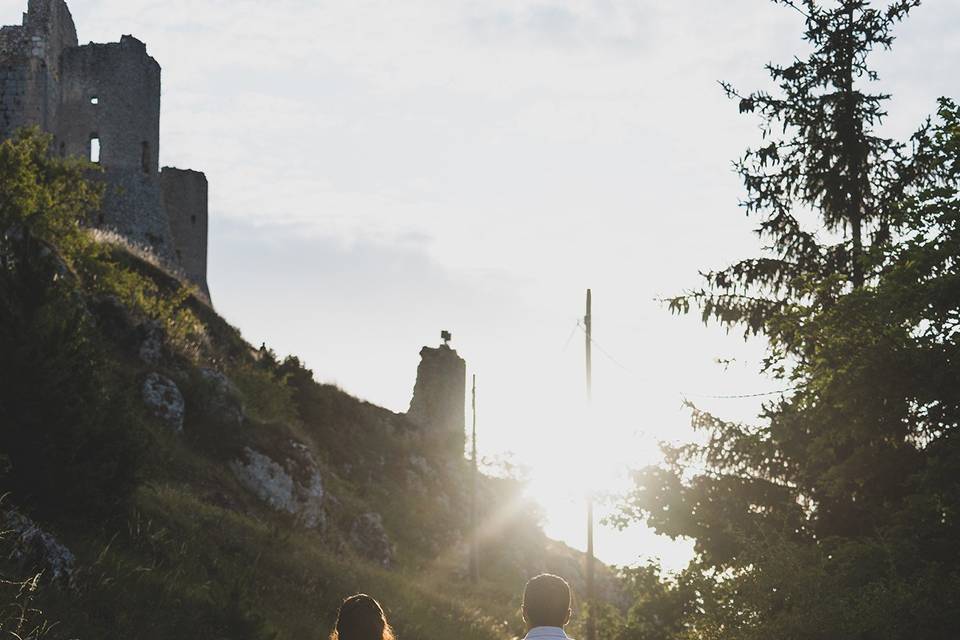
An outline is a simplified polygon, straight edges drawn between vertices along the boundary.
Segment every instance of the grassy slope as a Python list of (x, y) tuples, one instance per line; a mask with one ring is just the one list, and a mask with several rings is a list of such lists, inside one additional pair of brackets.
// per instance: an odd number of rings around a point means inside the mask
[[(63, 621), (48, 637), (117, 638), (317, 638), (326, 636), (341, 597), (362, 590), (381, 598), (401, 637), (492, 639), (519, 633), (518, 592), (525, 577), (542, 570), (562, 571), (578, 583), (578, 555), (544, 538), (529, 505), (518, 500), (516, 484), (490, 479), (483, 481), (481, 511), (499, 522), (484, 548), (484, 580), (474, 588), (463, 578), (463, 532), (466, 514), (466, 469), (462, 461), (443, 461), (427, 439), (401, 416), (353, 399), (336, 388), (302, 379), (283, 386), (257, 371), (254, 352), (228, 324), (200, 302), (193, 307), (204, 322), (210, 340), (197, 361), (173, 355), (158, 369), (179, 382), (189, 402), (185, 435), (177, 436), (158, 423), (146, 425), (149, 454), (133, 504), (124, 513), (100, 522), (45, 522), (77, 555), (83, 567), (80, 593), (44, 589), (40, 601), (48, 618)], [(308, 444), (319, 463), (328, 493), (329, 526), (322, 532), (305, 530), (262, 504), (236, 481), (226, 463), (245, 445), (268, 453), (292, 439)], [(244, 427), (226, 426), (194, 409), (204, 393), (195, 373), (198, 364), (221, 367), (239, 383), (250, 419)], [(379, 512), (396, 547), (396, 563), (389, 571), (359, 556), (351, 549), (349, 527), (357, 513)], [(139, 362), (129, 341), (117, 340), (115, 358), (127, 375), (138, 378), (155, 369)], [(167, 287), (175, 284), (153, 266), (124, 257), (139, 270)], [(115, 322), (103, 321), (104, 331), (116, 331)], [(426, 472), (416, 457), (430, 460)]]

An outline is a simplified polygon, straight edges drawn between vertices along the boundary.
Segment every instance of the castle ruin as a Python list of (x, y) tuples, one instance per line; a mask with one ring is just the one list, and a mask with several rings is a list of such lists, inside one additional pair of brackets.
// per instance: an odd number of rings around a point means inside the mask
[(10, 138), (20, 127), (36, 126), (53, 136), (53, 154), (88, 158), (101, 166), (106, 187), (102, 210), (92, 226), (116, 232), (137, 245), (148, 248), (164, 262), (182, 272), (209, 298), (207, 279), (208, 186), (204, 173), (159, 166), (161, 67), (148, 53), (144, 43), (126, 34), (116, 43), (79, 45), (75, 26), (65, 0), (30, 0), (21, 25), (0, 27), (0, 139)]
[(442, 443), (443, 448), (455, 457), (463, 457), (465, 442), (465, 417), (466, 363), (446, 341), (437, 348), (425, 347), (420, 351), (421, 361), (418, 367), (413, 397), (407, 415), (408, 419)]

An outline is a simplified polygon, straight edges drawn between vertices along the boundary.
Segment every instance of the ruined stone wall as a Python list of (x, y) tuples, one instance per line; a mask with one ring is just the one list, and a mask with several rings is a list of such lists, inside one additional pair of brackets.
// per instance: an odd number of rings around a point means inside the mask
[(205, 175), (201, 172), (165, 167), (161, 173), (161, 179), (164, 207), (169, 218), (175, 249), (177, 263), (189, 278), (209, 297), (209, 293), (206, 280), (207, 266), (208, 222), (208, 183)]
[(42, 102), (37, 98), (43, 95), (43, 84), (45, 77), (39, 59), (19, 59), (13, 56), (0, 55), (0, 136), (6, 138), (10, 136), (20, 127), (43, 123), (45, 119), (45, 111)]
[(35, 125), (53, 133), (59, 116), (61, 64), (63, 50), (77, 46), (76, 28), (64, 0), (31, 0), (21, 26), (7, 26), (0, 29), (0, 137), (7, 137), (20, 127)]
[(93, 139), (99, 141), (99, 161), (103, 168), (107, 184), (100, 225), (115, 230), (140, 244), (150, 247), (167, 260), (172, 260), (175, 254), (169, 221), (163, 208), (159, 169), (160, 65), (147, 53), (145, 44), (130, 36), (123, 36), (119, 43), (91, 44), (68, 49), (63, 53), (62, 100), (56, 136), (65, 155), (90, 157)]
[(168, 217), (163, 205), (159, 175), (146, 175), (139, 171), (122, 168), (118, 169), (105, 167), (101, 178), (105, 183), (104, 199), (97, 226), (115, 231), (141, 246), (152, 249), (159, 257), (172, 264), (174, 260), (175, 252)]
[(43, 59), (55, 78), (61, 75), (60, 61), (62, 52), (67, 49), (78, 45), (78, 39), (75, 25), (65, 0), (30, 0), (24, 24), (30, 36), (32, 55)]
[(420, 352), (421, 360), (418, 369), (414, 394), (407, 415), (408, 419), (439, 439), (453, 456), (463, 456), (465, 441), (465, 417), (466, 363), (455, 351), (445, 344), (437, 348), (424, 347)]
[(134, 170), (149, 175), (159, 174), (160, 66), (147, 52), (144, 43), (130, 36), (124, 36), (119, 43), (93, 44), (68, 49), (63, 55), (62, 102), (57, 135), (66, 146), (66, 154), (76, 156), (89, 156), (91, 139), (98, 136), (100, 144), (100, 163), (106, 168)]

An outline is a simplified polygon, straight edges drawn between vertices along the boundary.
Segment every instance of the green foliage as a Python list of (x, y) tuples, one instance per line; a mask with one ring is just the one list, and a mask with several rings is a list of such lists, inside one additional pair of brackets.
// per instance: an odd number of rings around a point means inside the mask
[(620, 576), (626, 586), (626, 590), (632, 601), (624, 621), (614, 637), (618, 640), (669, 640), (681, 636), (686, 627), (687, 620), (695, 610), (695, 591), (685, 578), (675, 579), (664, 578), (656, 565), (651, 565), (623, 569)]
[(195, 287), (179, 286), (173, 291), (164, 291), (156, 281), (136, 271), (122, 267), (111, 259), (103, 257), (87, 264), (93, 291), (114, 296), (126, 307), (142, 317), (161, 322), (168, 344), (180, 353), (192, 359), (196, 359), (200, 351), (203, 333), (203, 326), (188, 305), (189, 298), (195, 294)]
[(111, 509), (124, 501), (134, 485), (141, 447), (138, 429), (141, 418), (132, 402), (137, 393), (129, 381), (114, 373), (110, 362), (92, 329), (90, 317), (69, 280), (64, 277), (53, 254), (43, 252), (42, 246), (28, 239), (8, 240), (0, 245), (3, 261), (0, 271), (0, 354), (0, 450), (7, 458), (7, 470), (0, 480), (5, 490), (13, 492), (16, 500), (28, 502), (43, 510), (90, 515)]
[(293, 397), (293, 389), (287, 384), (287, 376), (291, 374), (282, 369), (271, 352), (261, 349), (260, 358), (253, 363), (242, 363), (230, 369), (229, 377), (243, 395), (245, 409), (250, 416), (262, 423), (272, 423), (276, 422), (295, 423), (300, 419)]
[[(672, 637), (727, 640), (770, 638), (821, 639), (847, 637), (867, 639), (950, 638), (960, 626), (957, 589), (960, 566), (954, 547), (960, 536), (960, 374), (957, 366), (960, 313), (960, 176), (958, 110), (953, 101), (941, 100), (939, 119), (922, 127), (908, 147), (876, 134), (887, 95), (867, 93), (862, 85), (877, 78), (866, 63), (872, 50), (892, 45), (892, 27), (920, 3), (906, 0), (878, 8), (860, 0), (830, 3), (779, 1), (805, 13), (811, 54), (786, 66), (768, 66), (780, 93), (729, 94), (739, 99), (741, 112), (761, 114), (765, 146), (748, 152), (738, 166), (747, 191), (744, 207), (759, 221), (758, 234), (768, 244), (766, 254), (706, 275), (707, 287), (670, 301), (672, 310), (684, 313), (699, 305), (704, 319), (766, 336), (770, 346), (762, 370), (794, 391), (764, 405), (758, 426), (731, 423), (693, 408), (693, 426), (705, 434), (705, 443), (667, 449), (667, 465), (637, 472), (636, 486), (623, 505), (623, 519), (642, 518), (662, 534), (695, 538), (697, 558), (681, 579), (694, 590), (698, 614), (687, 616), (687, 630)], [(816, 214), (821, 228), (805, 229), (797, 215), (804, 210)]]
[[(696, 612), (696, 591), (687, 576), (675, 577), (663, 576), (658, 566), (653, 563), (644, 566), (620, 568), (616, 574), (616, 578), (630, 604), (625, 610), (609, 602), (598, 602), (594, 608), (595, 627), (599, 640), (672, 640), (686, 636), (689, 617)], [(582, 603), (583, 612), (572, 620), (567, 630), (572, 637), (585, 637), (586, 603)]]
[(98, 332), (86, 302), (92, 294), (116, 297), (136, 315), (161, 321), (171, 344), (185, 346), (200, 332), (199, 323), (185, 304), (190, 291), (180, 287), (166, 292), (156, 281), (117, 262), (104, 246), (93, 240), (83, 224), (100, 206), (100, 189), (84, 175), (92, 166), (74, 159), (60, 160), (48, 154), (49, 138), (32, 129), (0, 144), (0, 354), (0, 425), (0, 448), (8, 462), (3, 486), (38, 508), (90, 515), (121, 505), (134, 485), (142, 449), (141, 415), (136, 403), (139, 394), (130, 377), (121, 374)]
[(102, 255), (102, 251), (83, 231), (82, 226), (100, 207), (102, 190), (96, 183), (85, 179), (84, 170), (93, 166), (75, 159), (51, 159), (49, 152), (51, 138), (35, 129), (26, 129), (0, 144), (0, 230), (5, 236), (15, 230), (28, 233), (38, 240), (57, 247), (71, 269), (77, 269), (81, 261)]
[(89, 174), (100, 170), (97, 166), (74, 158), (62, 159), (53, 157), (49, 152), (51, 137), (34, 129), (26, 129), (0, 144), (0, 235), (6, 238), (25, 236), (48, 246), (62, 261), (64, 270), (76, 277), (84, 291), (116, 297), (135, 314), (161, 322), (171, 344), (189, 355), (195, 355), (202, 336), (202, 325), (186, 303), (194, 290), (180, 286), (173, 292), (163, 291), (155, 281), (119, 263), (105, 245), (94, 240), (85, 225), (94, 218), (101, 205), (103, 188), (99, 182), (89, 179)]

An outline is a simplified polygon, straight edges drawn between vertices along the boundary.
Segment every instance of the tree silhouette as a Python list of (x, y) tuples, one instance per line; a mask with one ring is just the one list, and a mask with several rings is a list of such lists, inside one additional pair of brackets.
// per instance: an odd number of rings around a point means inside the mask
[(954, 542), (960, 538), (960, 451), (955, 433), (960, 416), (958, 329), (960, 321), (960, 205), (957, 197), (960, 131), (957, 106), (941, 100), (938, 122), (925, 124), (907, 145), (879, 135), (887, 95), (865, 91), (877, 77), (868, 64), (870, 53), (893, 44), (892, 28), (920, 3), (900, 0), (879, 8), (863, 0), (776, 2), (805, 15), (810, 55), (785, 66), (767, 66), (779, 90), (745, 94), (723, 85), (743, 113), (760, 115), (764, 142), (736, 163), (747, 193), (743, 203), (766, 246), (764, 254), (705, 275), (705, 287), (669, 301), (672, 310), (682, 314), (699, 307), (704, 319), (765, 336), (770, 344), (761, 370), (794, 390), (764, 405), (758, 426), (730, 423), (693, 407), (693, 425), (707, 435), (706, 443), (667, 449), (667, 465), (637, 472), (636, 485), (623, 506), (623, 521), (641, 517), (662, 534), (695, 538), (697, 555), (684, 580), (695, 586), (698, 613), (686, 622), (698, 638), (948, 638), (960, 627), (960, 565)]

